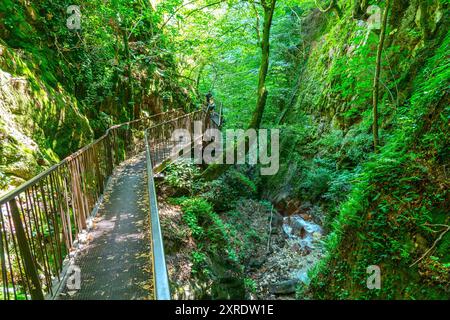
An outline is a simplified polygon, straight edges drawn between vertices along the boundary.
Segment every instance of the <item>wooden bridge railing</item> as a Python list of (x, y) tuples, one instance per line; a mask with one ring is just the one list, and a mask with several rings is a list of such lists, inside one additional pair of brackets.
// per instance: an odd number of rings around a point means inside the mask
[(143, 135), (134, 135), (138, 131), (142, 132), (146, 128), (151, 128), (158, 123), (167, 123), (168, 119), (178, 118), (182, 113), (177, 110), (164, 113), (114, 126), (107, 130), (103, 136), (4, 196), (0, 198), (0, 300), (21, 299), (43, 299), (54, 294), (54, 286), (61, 281), (61, 272), (71, 253), (78, 245), (78, 238), (89, 226), (89, 219), (96, 210), (98, 203), (115, 166), (136, 152), (139, 141), (142, 141)]

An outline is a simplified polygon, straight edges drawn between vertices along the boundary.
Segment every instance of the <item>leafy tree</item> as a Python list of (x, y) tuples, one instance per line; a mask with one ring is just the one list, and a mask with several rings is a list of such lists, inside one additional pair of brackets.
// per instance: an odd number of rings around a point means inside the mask
[[(265, 84), (269, 66), (270, 44), (270, 31), (272, 26), (272, 22), (276, 4), (276, 0), (272, 0), (269, 2), (265, 0), (261, 0), (261, 5), (263, 6), (264, 14), (264, 19), (262, 36), (261, 41), (261, 48), (262, 52), (258, 80), (258, 91), (257, 102), (255, 110), (251, 121), (249, 127), (252, 128), (259, 128), (262, 118), (267, 99), (268, 92)], [(257, 31), (259, 35), (259, 26), (257, 26)]]
[(379, 90), (379, 86), (381, 67), (381, 61), (386, 31), (387, 25), (387, 19), (389, 12), (390, 0), (386, 0), (386, 6), (384, 11), (380, 34), (380, 38), (377, 51), (377, 55), (376, 68), (373, 89), (373, 139), (374, 149), (376, 153), (378, 148), (379, 143), (378, 124), (379, 119), (378, 118), (378, 106)]

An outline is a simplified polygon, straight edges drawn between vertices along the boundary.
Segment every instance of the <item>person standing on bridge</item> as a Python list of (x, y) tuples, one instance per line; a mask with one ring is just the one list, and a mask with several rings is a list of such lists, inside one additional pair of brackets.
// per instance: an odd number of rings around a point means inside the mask
[(215, 104), (213, 96), (210, 90), (205, 96), (206, 98), (207, 110), (205, 111), (210, 112), (210, 111), (213, 112), (214, 110), (216, 105)]
[(212, 91), (207, 91), (209, 92), (205, 95), (206, 99), (206, 106), (209, 106), (210, 102), (210, 100), (211, 100), (213, 96), (211, 92)]
[(214, 111), (216, 106), (214, 100), (214, 98), (212, 98), (211, 97), (210, 102), (208, 106), (208, 110), (207, 111), (215, 112)]

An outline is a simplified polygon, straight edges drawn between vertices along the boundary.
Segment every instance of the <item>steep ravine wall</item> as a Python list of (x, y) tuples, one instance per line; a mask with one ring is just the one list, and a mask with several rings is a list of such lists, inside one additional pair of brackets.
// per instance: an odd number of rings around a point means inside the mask
[[(352, 16), (352, 7), (348, 1), (337, 1), (343, 10), (340, 19), (333, 13), (321, 13), (315, 10), (303, 18), (307, 23), (313, 16), (326, 15), (323, 22), (304, 32), (302, 46), (307, 48), (299, 58), (300, 83), (293, 91), (297, 99), (285, 112), (283, 119), (280, 171), (277, 175), (265, 179), (267, 188), (264, 193), (279, 209), (293, 213), (319, 213), (316, 218), (322, 221), (328, 234), (327, 256), (311, 274), (312, 282), (308, 288), (300, 288), (299, 297), (312, 296), (316, 298), (347, 299), (389, 298), (404, 299), (430, 298), (449, 299), (450, 234), (444, 234), (433, 248), (433, 244), (449, 223), (448, 165), (449, 161), (448, 98), (450, 76), (448, 62), (449, 37), (448, 33), (449, 19), (448, 1), (429, 1), (426, 7), (427, 25), (422, 18), (424, 14), (421, 1), (394, 1), (389, 19), (385, 48), (383, 54), (380, 103), (380, 132), (382, 148), (378, 154), (373, 154), (372, 139), (372, 85), (379, 30), (368, 31), (367, 16), (356, 19)], [(367, 269), (372, 264), (381, 268), (381, 289), (369, 290), (366, 285)]]
[[(81, 29), (73, 30), (67, 27), (69, 15), (66, 8), (74, 3), (64, 1), (1, 0), (0, 5), (0, 194), (7, 188), (13, 188), (53, 163), (75, 151), (89, 142), (95, 137), (101, 136), (110, 125), (176, 108), (189, 109), (192, 105), (192, 88), (177, 77), (177, 64), (167, 37), (162, 37), (163, 31), (156, 28), (162, 16), (144, 2), (78, 1), (82, 12)], [(124, 9), (129, 19), (136, 19), (136, 25), (133, 32), (124, 37), (127, 22), (122, 21), (117, 12)]]
[(0, 188), (1, 192), (5, 192), (7, 188), (11, 188), (31, 178), (46, 167), (79, 148), (91, 140), (93, 136), (88, 120), (80, 111), (76, 99), (63, 89), (61, 85), (50, 86), (40, 76), (44, 70), (40, 68), (39, 58), (23, 51), (9, 48), (5, 43), (0, 42)]

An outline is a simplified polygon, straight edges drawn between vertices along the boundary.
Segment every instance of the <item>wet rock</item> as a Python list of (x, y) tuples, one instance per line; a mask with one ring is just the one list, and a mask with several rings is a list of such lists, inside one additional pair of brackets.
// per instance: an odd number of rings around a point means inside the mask
[(259, 257), (261, 258), (252, 259), (249, 263), (249, 268), (253, 269), (257, 269), (259, 268), (266, 262), (267, 258), (265, 257)]
[(278, 282), (269, 286), (269, 292), (273, 294), (288, 294), (295, 293), (297, 284), (301, 281), (297, 279), (292, 279), (290, 280), (289, 280)]
[(293, 199), (289, 201), (288, 201), (286, 209), (286, 213), (287, 215), (291, 215), (297, 212), (298, 212), (300, 205), (300, 201), (297, 199)]
[(308, 221), (312, 221), (312, 216), (309, 214), (303, 213), (299, 215), (301, 216), (299, 217), (301, 217), (305, 220)]
[(274, 201), (275, 203), (275, 207), (279, 212), (283, 212), (283, 214), (287, 215), (291, 215), (298, 212), (300, 205), (300, 201), (297, 199), (290, 199), (285, 195), (281, 195)]
[(283, 225), (283, 229), (290, 239), (296, 240), (304, 250), (308, 250), (310, 252), (314, 247), (314, 243), (320, 236), (322, 231), (320, 226), (312, 222), (307, 221), (298, 215), (288, 217), (284, 218), (285, 223)]
[[(320, 241), (322, 234), (321, 226), (314, 223), (315, 219), (308, 221), (303, 219), (301, 215), (293, 215), (289, 217), (284, 217), (283, 232), (277, 236), (272, 236), (272, 250), (267, 256), (267, 260), (260, 268), (248, 270), (250, 276), (257, 283), (256, 294), (260, 299), (281, 299), (283, 300), (293, 298), (293, 295), (299, 285), (308, 286), (310, 281), (308, 274), (309, 270), (317, 263), (322, 255), (323, 247)], [(297, 234), (293, 232), (296, 226)]]
[(281, 230), (283, 223), (283, 219), (282, 215), (275, 211), (274, 210), (272, 217), (271, 228), (272, 226), (272, 233), (278, 233), (280, 229)]

